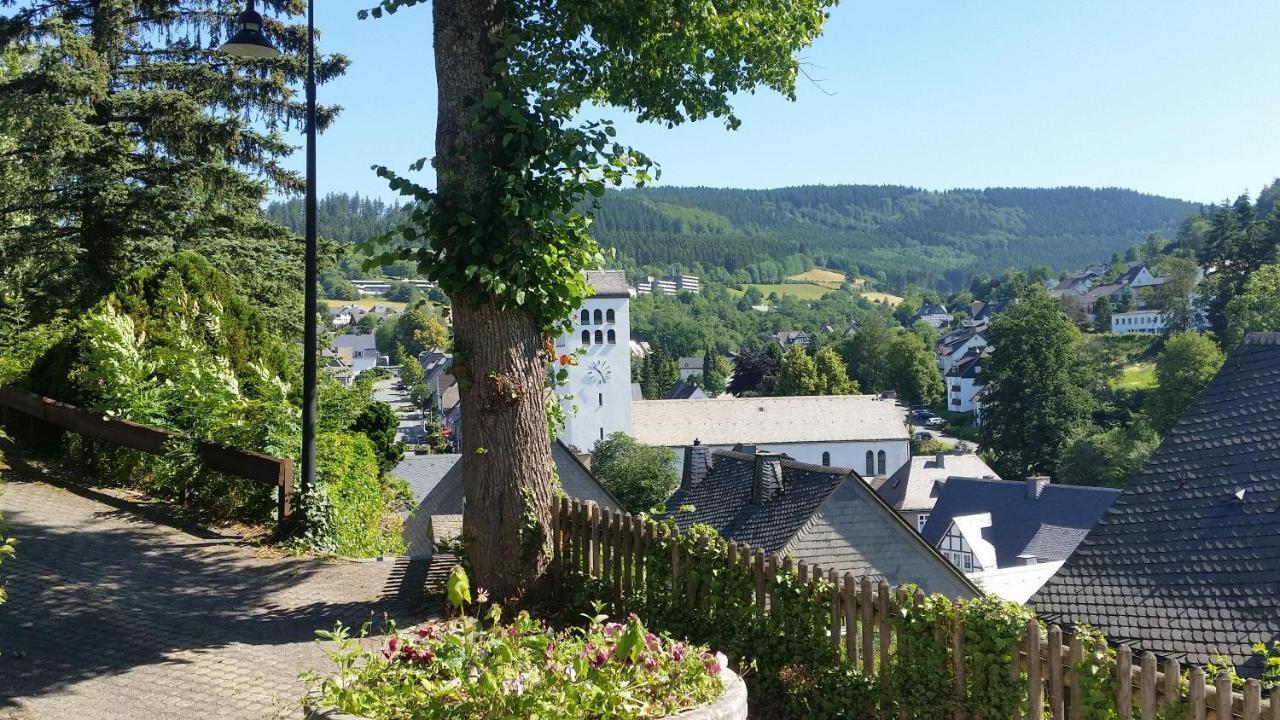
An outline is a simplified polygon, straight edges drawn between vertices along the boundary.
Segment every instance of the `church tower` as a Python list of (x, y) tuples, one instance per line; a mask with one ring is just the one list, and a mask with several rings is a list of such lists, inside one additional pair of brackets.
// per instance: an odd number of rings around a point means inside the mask
[(572, 449), (588, 454), (596, 442), (615, 432), (631, 433), (631, 369), (629, 309), (630, 292), (623, 271), (588, 271), (587, 281), (593, 292), (575, 316), (572, 331), (559, 337), (556, 342), (558, 354), (571, 354), (580, 346), (586, 353), (577, 357), (577, 364), (569, 367), (567, 384), (557, 389), (561, 393), (570, 393), (573, 398), (563, 401), (566, 418), (561, 440)]

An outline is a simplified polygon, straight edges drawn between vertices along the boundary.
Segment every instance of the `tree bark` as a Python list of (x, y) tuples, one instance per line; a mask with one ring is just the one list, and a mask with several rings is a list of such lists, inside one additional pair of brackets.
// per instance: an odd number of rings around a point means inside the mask
[[(546, 376), (542, 335), (533, 319), (524, 313), (500, 310), (492, 297), (460, 295), (452, 299), (456, 353), (453, 371), (459, 382), (463, 419), (461, 452), (465, 502), (463, 534), (473, 574), (473, 586), (487, 590), (494, 601), (518, 600), (535, 588), (549, 561), (549, 530), (553, 488), (552, 465), (546, 420)], [(485, 186), (499, 142), (474, 119), (475, 106), (490, 86), (489, 73), (494, 64), (503, 20), (500, 0), (451, 0), (433, 3), (435, 54), (438, 100), (436, 147), (438, 211), (450, 213), (465, 209), (477, 217), (500, 211), (498, 207), (484, 208), (492, 194)]]

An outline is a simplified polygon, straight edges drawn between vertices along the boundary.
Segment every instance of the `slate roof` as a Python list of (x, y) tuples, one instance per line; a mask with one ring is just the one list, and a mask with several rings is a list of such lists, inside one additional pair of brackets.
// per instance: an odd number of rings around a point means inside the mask
[(935, 303), (924, 303), (915, 314), (914, 317), (918, 319), (928, 316), (939, 315), (950, 315), (945, 306)]
[(743, 542), (771, 553), (794, 553), (799, 559), (843, 572), (887, 579), (890, 583), (917, 582), (928, 591), (968, 597), (976, 594), (973, 585), (885, 504), (854, 471), (844, 468), (810, 465), (781, 456), (782, 491), (762, 504), (753, 502), (755, 456), (749, 453), (720, 450), (712, 454), (713, 467), (704, 479), (669, 500), (668, 509), (676, 511), (680, 505), (693, 505), (692, 512), (674, 512), (675, 521), (682, 530), (701, 522), (716, 528), (726, 538)]
[(1101, 629), (1112, 640), (1133, 643), (1141, 649), (1203, 665), (1220, 653), (1232, 659), (1245, 677), (1257, 677), (1262, 667), (1249, 651), (1251, 643), (1280, 640), (1280, 332), (1252, 334), (1228, 358), (1224, 366), (1123, 491), (1106, 516), (1030, 603), (1048, 620), (1072, 623), (1086, 622)]
[(778, 497), (761, 505), (751, 503), (755, 461), (752, 454), (721, 450), (713, 453), (711, 471), (703, 480), (682, 494), (679, 503), (694, 505), (694, 512), (676, 513), (676, 524), (683, 530), (695, 524), (704, 523), (716, 528), (723, 536), (746, 543), (769, 552), (779, 552), (810, 518), (822, 503), (852, 471), (842, 468), (809, 465), (786, 459), (782, 460), (784, 492)]
[(972, 347), (947, 370), (946, 377), (952, 377), (976, 380), (980, 372), (982, 360), (990, 356), (990, 346)]
[(684, 446), (696, 438), (706, 445), (729, 448), (740, 442), (759, 444), (780, 443), (898, 440), (909, 441), (904, 408), (873, 395), (846, 396), (803, 396), (736, 398), (723, 396), (710, 400), (645, 400), (632, 402), (632, 434), (640, 442), (651, 445), (674, 447)]
[(624, 272), (620, 270), (588, 270), (587, 275), (587, 283), (592, 290), (591, 297), (607, 298), (612, 297), (630, 297), (630, 290)]
[(374, 334), (343, 334), (335, 337), (333, 347), (338, 348), (350, 348), (357, 351), (376, 350), (376, 343)]
[(961, 455), (949, 454), (929, 456), (915, 456), (875, 489), (878, 493), (891, 507), (900, 512), (928, 511), (934, 507), (943, 484), (953, 477), (999, 477), (977, 454), (970, 453)]
[(1049, 484), (1035, 497), (1028, 497), (1027, 481), (954, 477), (947, 480), (940, 492), (921, 535), (935, 547), (954, 518), (990, 512), (991, 526), (983, 531), (983, 536), (995, 550), (997, 564), (1000, 568), (1019, 564), (1018, 555), (1029, 554), (1034, 540), (1041, 553), (1035, 556), (1041, 561), (1064, 560), (1076, 546), (1065, 533), (1041, 533), (1046, 527), (1079, 529), (1088, 532), (1120, 493), (1116, 489)]
[(696, 385), (680, 380), (664, 395), (664, 400), (682, 400), (693, 399), (693, 395), (699, 395), (705, 397), (700, 388)]
[(1103, 297), (1113, 297), (1129, 291), (1127, 286), (1113, 282), (1112, 284), (1102, 285), (1092, 288), (1081, 296), (1083, 302), (1091, 304)]

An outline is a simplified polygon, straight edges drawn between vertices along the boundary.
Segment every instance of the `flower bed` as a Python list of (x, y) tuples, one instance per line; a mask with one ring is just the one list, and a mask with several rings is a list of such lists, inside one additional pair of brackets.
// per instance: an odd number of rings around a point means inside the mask
[(500, 609), (493, 609), (487, 623), (468, 617), (427, 623), (409, 630), (393, 632), (379, 650), (367, 649), (343, 627), (320, 635), (337, 643), (330, 654), (337, 672), (328, 678), (310, 677), (313, 689), (308, 698), (308, 717), (334, 719), (352, 716), (377, 720), (400, 718), (427, 720), (486, 718), (494, 720), (524, 718), (559, 719), (604, 717), (635, 720), (666, 717), (712, 704), (715, 711), (697, 716), (716, 719), (745, 718), (745, 686), (727, 670), (725, 656), (648, 632), (634, 615), (625, 623), (608, 622), (598, 615), (587, 628), (555, 633), (522, 611), (510, 624), (502, 623)]

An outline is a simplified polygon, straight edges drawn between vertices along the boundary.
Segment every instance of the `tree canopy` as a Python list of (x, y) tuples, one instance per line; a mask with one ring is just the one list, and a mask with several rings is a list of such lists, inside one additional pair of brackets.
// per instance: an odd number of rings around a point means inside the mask
[(646, 512), (665, 501), (677, 488), (680, 481), (675, 469), (676, 455), (671, 448), (644, 445), (624, 433), (618, 432), (596, 442), (591, 451), (593, 474), (629, 511), (635, 513)]

